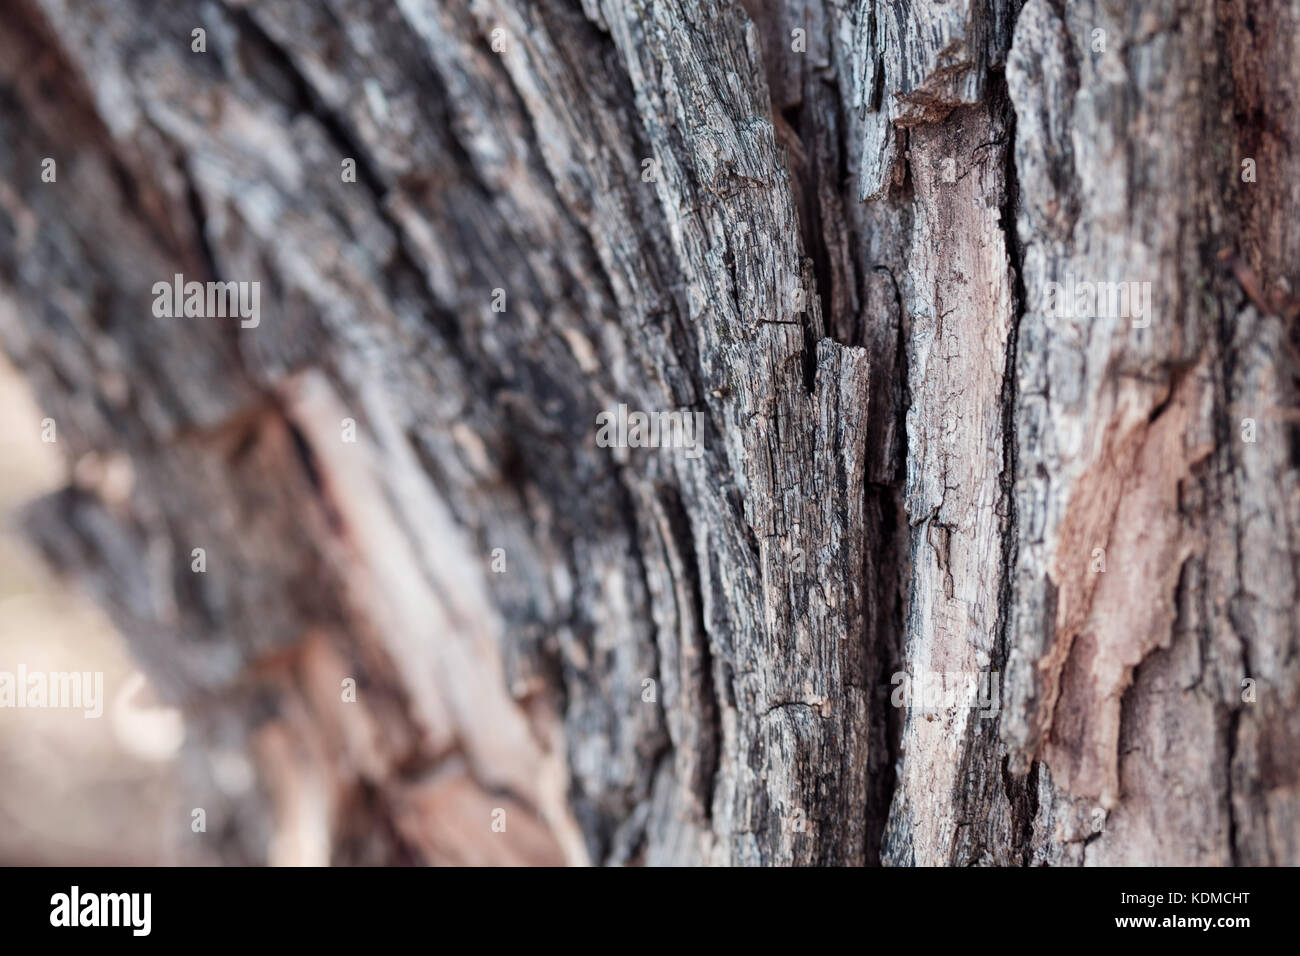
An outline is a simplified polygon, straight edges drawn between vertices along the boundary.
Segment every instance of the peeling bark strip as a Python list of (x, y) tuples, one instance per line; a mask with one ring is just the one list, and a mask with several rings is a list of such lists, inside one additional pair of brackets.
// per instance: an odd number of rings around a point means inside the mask
[[(157, 685), (188, 714), (187, 783), (212, 825), (186, 843), (195, 861), (318, 863), (892, 864), (1300, 863), (1300, 522), (1296, 252), (1300, 4), (1159, 0), (1131, 10), (1101, 3), (541, 0), (344, 0), (153, 4), (142, 0), (15, 0), (0, 27), (0, 341), (36, 388), (70, 464), (111, 461), (128, 482), (83, 480), (30, 508), (26, 526), (51, 560), (98, 592)], [(154, 313), (155, 288), (182, 277), (197, 289), (259, 289), (257, 322), (239, 323), (184, 305)], [(603, 440), (594, 423), (612, 408), (693, 426), (689, 448)], [(891, 694), (900, 675), (1001, 689), (995, 701), (895, 708)], [(1059, 290), (1123, 282), (1152, 296), (1142, 317)], [(231, 760), (256, 767), (257, 787), (231, 785)]]

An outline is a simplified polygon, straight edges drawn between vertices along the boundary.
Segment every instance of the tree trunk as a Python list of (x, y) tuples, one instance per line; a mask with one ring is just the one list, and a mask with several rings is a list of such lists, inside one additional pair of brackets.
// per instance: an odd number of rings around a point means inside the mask
[[(849, 3), (845, 0), (323, 0), (319, 2), (11, 0), (0, 34), (0, 336), (40, 397), (74, 476), (65, 491), (31, 506), (26, 526), (53, 563), (95, 589), (160, 691), (187, 714), (186, 781), (208, 827), (186, 842), (195, 860), (282, 863), (931, 864), (1300, 864), (1300, 504), (1296, 358), (1300, 69), (1300, 3), (1259, 1)], [(159, 317), (154, 284), (187, 281), (259, 282), (258, 323), (211, 314)], [(596, 416), (619, 407), (702, 421), (702, 442), (674, 448), (604, 447)]]

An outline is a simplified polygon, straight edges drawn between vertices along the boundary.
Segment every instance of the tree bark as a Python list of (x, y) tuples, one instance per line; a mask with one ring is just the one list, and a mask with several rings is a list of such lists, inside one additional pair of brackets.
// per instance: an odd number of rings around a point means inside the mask
[[(39, 394), (75, 478), (25, 517), (48, 559), (98, 593), (157, 687), (187, 715), (186, 781), (209, 826), (186, 842), (195, 860), (244, 863), (1013, 864), (1300, 864), (1300, 520), (1296, 269), (1300, 3), (961, 0), (937, 4), (834, 0), (363, 0), (190, 2), (12, 0), (0, 31), (0, 340)], [(216, 317), (155, 317), (153, 285), (175, 276), (260, 284), (260, 324)], [(617, 407), (702, 414), (703, 450), (601, 447), (597, 414)], [(1122, 282), (1150, 290), (1146, 316), (1095, 300), (1063, 311), (1058, 286)], [(932, 677), (991, 680), (993, 706), (917, 698)], [(233, 760), (257, 769), (251, 789), (228, 770)]]

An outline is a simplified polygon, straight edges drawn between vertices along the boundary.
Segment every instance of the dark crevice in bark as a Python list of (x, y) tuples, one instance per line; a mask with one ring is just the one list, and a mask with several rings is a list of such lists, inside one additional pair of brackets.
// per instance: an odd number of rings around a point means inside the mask
[[(1020, 534), (1016, 489), (1019, 441), (1016, 425), (1019, 400), (1017, 354), (1020, 324), (1024, 316), (1027, 300), (1023, 271), (1024, 255), (1018, 232), (1020, 194), (1016, 158), (1017, 116), (1007, 88), (1005, 72), (1001, 69), (990, 70), (988, 94), (991, 109), (1000, 114), (1005, 125), (1006, 139), (1001, 225), (1012, 283), (1011, 316), (1007, 339), (1001, 401), (1003, 461), (999, 479), (1002, 498), (998, 505), (1002, 516), (1001, 541), (1002, 572), (998, 596), (995, 652), (989, 669), (1005, 678), (1013, 631), (1016, 594), (1017, 544)], [(1004, 745), (999, 744), (1004, 789), (1012, 811), (1012, 845), (1005, 848), (1008, 856), (1026, 867), (1031, 860), (1034, 822), (1038, 807), (1038, 784), (1037, 761), (1031, 761), (1028, 774), (1022, 778), (1010, 773), (1011, 759)], [(995, 722), (994, 739), (1000, 740), (1001, 712)], [(1005, 680), (1000, 681), (999, 693), (1005, 696)]]
[(1034, 824), (1039, 811), (1039, 777), (1040, 765), (1038, 761), (1034, 760), (1026, 777), (1024, 783), (1028, 801), (1028, 807), (1022, 818), (1022, 826), (1020, 837), (1023, 867), (1031, 865), (1032, 860), (1034, 833)]
[(358, 182), (375, 196), (377, 207), (383, 208), (382, 199), (389, 189), (378, 173), (375, 163), (359, 139), (341, 118), (324, 102), (307, 77), (298, 67), (291, 52), (279, 44), (259, 22), (255, 13), (244, 7), (230, 11), (231, 19), (239, 29), (242, 40), (255, 48), (247, 61), (269, 67), (283, 82), (263, 82), (259, 88), (273, 96), (286, 90), (292, 91), (293, 99), (283, 104), (293, 113), (311, 115), (340, 150), (341, 157), (355, 159)]
[(325, 492), (325, 485), (323, 475), (317, 458), (306, 436), (298, 426), (286, 417), (285, 422), (291, 441), (291, 446), (312, 490), (322, 496)]
[(1001, 113), (1006, 124), (1008, 143), (1004, 172), (1005, 178), (1001, 222), (1013, 288), (1011, 321), (1007, 340), (1001, 404), (1002, 416), (1003, 465), (999, 476), (1003, 498), (999, 505), (1004, 523), (1001, 535), (1003, 569), (998, 603), (999, 613), (996, 628), (999, 667), (1005, 668), (1009, 647), (1012, 624), (1010, 613), (1015, 606), (1016, 546), (1020, 537), (1015, 488), (1018, 465), (1018, 436), (1016, 427), (1018, 399), (1017, 347), (1019, 327), (1024, 315), (1027, 299), (1023, 273), (1023, 253), (1018, 234), (1019, 185), (1014, 144), (1016, 137), (1016, 115), (1006, 88), (1005, 76), (1000, 69), (990, 72), (989, 89), (991, 108)]
[(202, 197), (196, 185), (193, 174), (183, 157), (177, 165), (185, 180), (185, 196), (188, 209), (193, 219), (195, 241), (206, 275), (203, 279), (221, 281), (221, 270), (219, 269), (216, 255), (207, 236), (205, 227), (206, 215)]
[[(1207, 270), (1225, 293), (1217, 298), (1214, 332), (1219, 359), (1214, 377), (1215, 401), (1218, 413), (1214, 417), (1215, 444), (1223, 450), (1224, 468), (1208, 474), (1205, 483), (1223, 504), (1241, 514), (1241, 491), (1238, 480), (1241, 464), (1238, 452), (1236, 415), (1232, 411), (1239, 398), (1236, 385), (1241, 358), (1235, 341), (1238, 313), (1250, 307), (1229, 274), (1234, 256), (1224, 258), (1221, 253), (1205, 259)], [(1258, 157), (1262, 107), (1255, 100), (1258, 90), (1238, 87), (1238, 58), (1244, 54), (1233, 45), (1231, 4), (1224, 3), (1219, 6), (1218, 56), (1230, 67), (1220, 73), (1220, 96), (1232, 102), (1233, 112), (1230, 124), (1239, 156)], [(1241, 702), (1231, 702), (1219, 724), (1225, 753), (1223, 789), (1228, 828), (1228, 849), (1232, 865), (1240, 865), (1239, 832), (1235, 795), (1235, 767), (1241, 718)], [(1233, 218), (1227, 225), (1228, 234), (1239, 234), (1224, 246), (1228, 250), (1248, 241), (1257, 216), (1256, 190), (1238, 188), (1236, 162), (1229, 164), (1225, 193), (1233, 199), (1226, 205)], [(1251, 674), (1249, 636), (1235, 609), (1240, 595), (1232, 595), (1226, 618), (1238, 642), (1244, 673)], [(1237, 582), (1244, 583), (1243, 539), (1239, 523), (1233, 533), (1233, 569)], [(1261, 265), (1257, 249), (1248, 246), (1241, 253)]]
[(704, 610), (701, 573), (688, 515), (678, 488), (664, 483), (658, 490), (658, 495), (682, 561), (686, 579), (682, 584), (690, 593), (692, 628), (698, 639), (699, 675), (698, 699), (701, 712), (698, 716), (701, 731), (698, 743), (699, 774), (692, 787), (701, 803), (705, 821), (712, 822), (713, 804), (722, 746), (721, 705), (716, 687), (715, 662)]
[(1235, 776), (1235, 769), (1234, 765), (1237, 751), (1241, 711), (1240, 707), (1235, 706), (1228, 709), (1226, 723), (1224, 730), (1226, 748), (1225, 773), (1226, 806), (1228, 825), (1228, 845), (1232, 866), (1240, 865), (1240, 852), (1238, 846), (1238, 827), (1234, 796)]
[[(870, 767), (865, 815), (865, 850), (867, 865), (879, 866), (889, 812), (897, 783), (896, 774), (902, 738), (902, 712), (892, 705), (892, 676), (903, 667), (904, 606), (902, 597), (906, 579), (905, 544), (907, 525), (903, 519), (900, 486), (865, 483), (865, 523), (868, 539), (881, 542), (881, 547), (864, 549), (863, 579), (868, 593), (868, 644), (865, 662), (869, 669), (867, 687)], [(906, 442), (899, 442), (904, 456)]]
[[(897, 278), (891, 266), (877, 263), (872, 270), (889, 276), (897, 317), (892, 382), (871, 385), (874, 395), (889, 396), (886, 401), (873, 401), (869, 413), (873, 423), (871, 434), (895, 434), (892, 480), (888, 484), (865, 481), (865, 530), (868, 540), (882, 542), (882, 547), (865, 549), (864, 579), (873, 603), (868, 606), (870, 642), (866, 660), (874, 668), (869, 720), (872, 736), (872, 755), (866, 812), (866, 854), (868, 865), (882, 865), (891, 809), (898, 784), (898, 770), (902, 754), (904, 712), (892, 704), (892, 676), (904, 669), (910, 534), (903, 498), (908, 453), (907, 412), (910, 404), (909, 361), (906, 344), (909, 322)], [(880, 424), (882, 412), (895, 418), (888, 430)], [(854, 261), (862, 261), (855, 249)]]
[[(867, 715), (868, 750), (863, 852), (867, 866), (883, 864), (890, 812), (897, 790), (904, 712), (892, 704), (892, 676), (905, 667), (906, 601), (910, 536), (903, 501), (908, 449), (906, 419), (908, 400), (907, 314), (896, 272), (899, 262), (872, 260), (891, 253), (871, 251), (869, 237), (856, 227), (866, 220), (859, 203), (856, 171), (850, 169), (855, 125), (849, 115), (859, 110), (846, 106), (847, 92), (810, 74), (804, 97), (818, 109), (806, 105), (799, 115), (810, 128), (803, 139), (811, 144), (809, 204), (819, 211), (821, 190), (839, 204), (840, 240), (846, 244), (851, 272), (842, 278), (850, 287), (838, 291), (826, 223), (818, 217), (812, 245), (820, 289), (824, 291), (826, 335), (845, 345), (881, 348), (881, 361), (872, 365), (868, 414), (867, 453), (886, 459), (884, 468), (869, 460), (863, 485), (863, 535), (869, 543), (863, 554), (862, 576), (866, 622), (863, 660)], [(910, 206), (891, 188), (885, 197), (871, 204), (873, 209), (888, 208), (895, 228), (905, 236), (911, 229)], [(869, 286), (876, 275), (888, 276), (893, 308), (872, 316), (866, 311), (873, 298)], [(871, 68), (875, 74), (869, 111), (880, 112), (885, 94), (885, 58), (878, 53)], [(867, 38), (876, 47), (878, 4), (866, 4)], [(872, 322), (887, 323), (892, 340), (877, 336), (872, 346)], [(823, 133), (811, 120), (829, 110), (831, 130)], [(815, 148), (830, 140), (835, 147), (828, 163)], [(838, 314), (833, 309), (838, 298), (851, 314)]]

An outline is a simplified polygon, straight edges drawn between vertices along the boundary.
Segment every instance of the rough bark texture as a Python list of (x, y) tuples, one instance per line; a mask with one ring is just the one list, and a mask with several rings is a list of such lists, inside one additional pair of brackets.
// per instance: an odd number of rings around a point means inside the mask
[[(0, 335), (56, 424), (76, 481), (30, 509), (27, 527), (53, 562), (95, 588), (158, 686), (188, 714), (187, 778), (210, 823), (192, 842), (194, 859), (261, 862), (865, 864), (1300, 863), (1300, 512), (1295, 299), (1300, 212), (1298, 4), (1153, 0), (1149, 3), (595, 0), (11, 1), (0, 23)], [(616, 406), (704, 413), (704, 453), (597, 447), (595, 415)], [(261, 282), (261, 320), (153, 317), (151, 286), (174, 276)], [(1000, 675), (1000, 708), (893, 706), (897, 672)], [(1067, 282), (1150, 282), (1151, 318), (1053, 315), (1045, 290)], [(256, 767), (255, 787), (241, 788), (232, 760)]]

